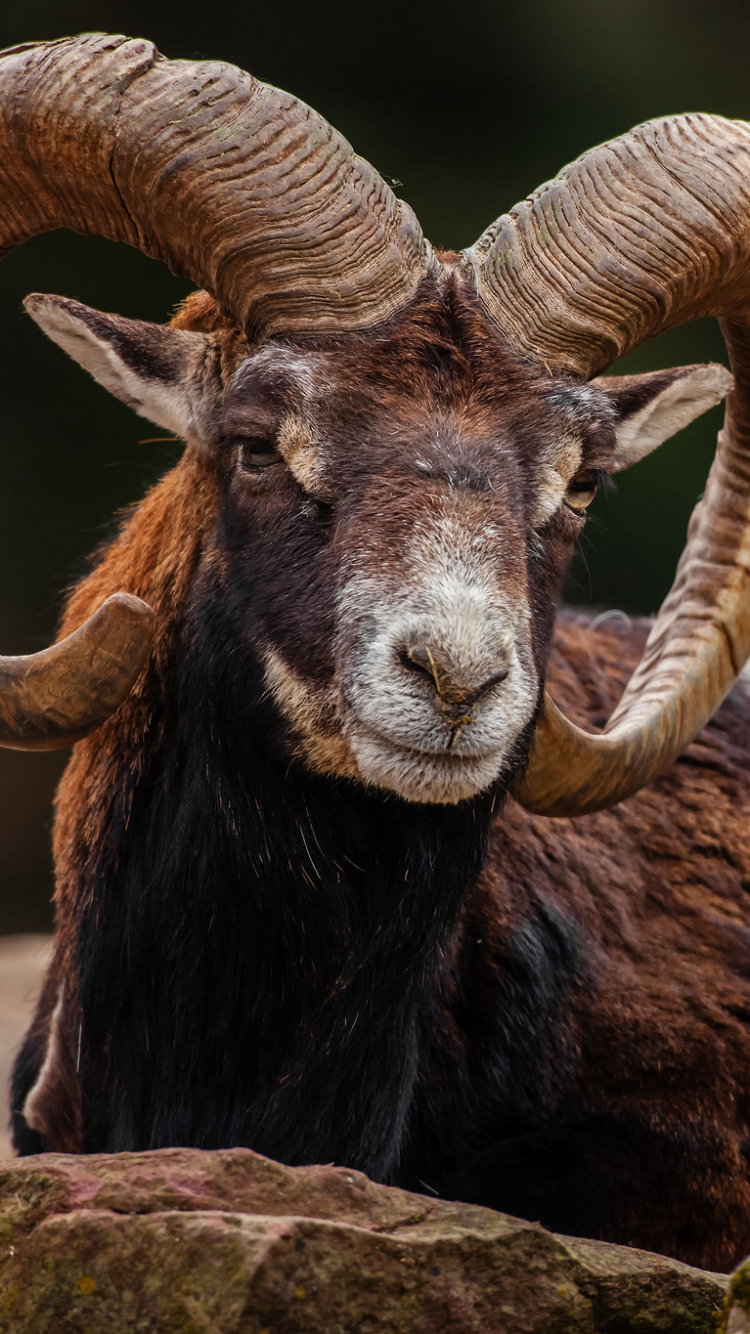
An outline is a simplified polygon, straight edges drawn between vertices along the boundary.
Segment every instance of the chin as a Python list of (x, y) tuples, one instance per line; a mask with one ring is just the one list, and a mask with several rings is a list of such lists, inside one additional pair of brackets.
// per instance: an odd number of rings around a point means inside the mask
[(368, 784), (392, 791), (408, 801), (425, 804), (454, 804), (474, 797), (494, 784), (500, 775), (506, 758), (504, 752), (496, 751), (475, 755), (425, 752), (398, 746), (372, 733), (360, 732), (349, 739), (356, 760), (360, 778)]

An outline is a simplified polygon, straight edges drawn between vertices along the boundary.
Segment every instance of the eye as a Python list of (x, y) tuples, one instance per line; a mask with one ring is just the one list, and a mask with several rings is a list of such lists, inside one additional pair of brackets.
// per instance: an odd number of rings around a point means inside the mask
[(581, 473), (573, 479), (568, 486), (565, 498), (567, 505), (575, 511), (584, 511), (593, 500), (597, 492), (599, 481), (598, 475), (594, 472)]
[(282, 456), (271, 441), (263, 437), (239, 437), (235, 440), (239, 450), (239, 459), (241, 466), (249, 470), (256, 471), (282, 461)]

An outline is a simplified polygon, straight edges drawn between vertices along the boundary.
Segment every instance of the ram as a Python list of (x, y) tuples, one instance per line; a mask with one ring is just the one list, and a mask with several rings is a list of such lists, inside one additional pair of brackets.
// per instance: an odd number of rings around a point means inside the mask
[[(125, 594), (126, 646), (110, 654), (124, 694), (142, 655), (150, 605), (156, 625), (146, 668), (123, 704), (74, 752), (58, 795), (55, 833), (57, 936), (51, 969), (13, 1077), (12, 1109), (17, 1150), (109, 1151), (245, 1145), (292, 1164), (333, 1161), (390, 1181), (535, 1217), (557, 1230), (631, 1243), (722, 1269), (750, 1249), (750, 740), (750, 703), (739, 675), (750, 651), (750, 513), (748, 309), (750, 298), (750, 126), (700, 114), (655, 121), (588, 153), (459, 253), (434, 253), (409, 209), (329, 125), (303, 104), (227, 65), (167, 61), (147, 42), (95, 35), (15, 49), (0, 57), (1, 249), (59, 225), (132, 243), (200, 286), (167, 328), (123, 319), (57, 296), (30, 296), (29, 314), (109, 390), (187, 443), (182, 460), (132, 512), (68, 601), (62, 632), (73, 634), (110, 595)], [(730, 391), (725, 427), (671, 592), (652, 627), (555, 616), (560, 584), (598, 483), (635, 462)], [(638, 377), (599, 377), (619, 356), (662, 329), (705, 314), (720, 316), (732, 367), (685, 367)]]

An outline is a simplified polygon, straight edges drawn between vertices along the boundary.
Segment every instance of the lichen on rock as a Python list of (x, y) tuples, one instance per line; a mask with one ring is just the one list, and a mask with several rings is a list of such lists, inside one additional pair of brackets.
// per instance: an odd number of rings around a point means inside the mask
[(0, 1334), (146, 1334), (439, 1334), (713, 1334), (727, 1280), (641, 1251), (556, 1236), (538, 1226), (485, 1209), (426, 1198), (375, 1184), (359, 1173), (330, 1167), (288, 1168), (246, 1150), (213, 1151), (179, 1150), (91, 1157), (48, 1155), (5, 1164), (0, 1171)]

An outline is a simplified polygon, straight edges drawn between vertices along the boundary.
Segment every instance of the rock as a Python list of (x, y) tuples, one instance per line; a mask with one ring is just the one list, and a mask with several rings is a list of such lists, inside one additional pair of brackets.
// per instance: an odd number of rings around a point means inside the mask
[(576, 1334), (712, 1334), (727, 1280), (645, 1252), (551, 1235), (538, 1226), (476, 1207), (448, 1203), (373, 1184), (361, 1173), (327, 1167), (287, 1168), (242, 1149), (224, 1151), (164, 1150), (151, 1153), (84, 1157), (48, 1155), (0, 1165), (0, 1331), (21, 1334), (247, 1334)]

